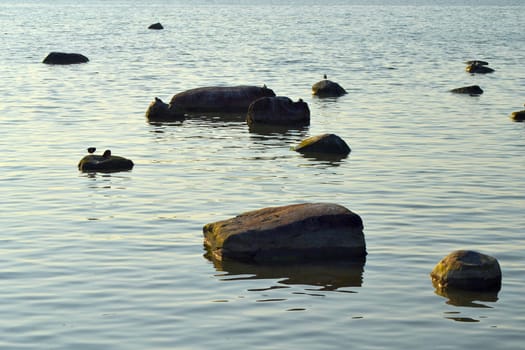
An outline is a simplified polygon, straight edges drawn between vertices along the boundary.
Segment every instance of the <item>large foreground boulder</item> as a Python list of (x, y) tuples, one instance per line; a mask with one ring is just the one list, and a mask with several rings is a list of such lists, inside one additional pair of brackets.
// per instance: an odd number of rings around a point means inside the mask
[(258, 99), (251, 103), (248, 109), (246, 120), (248, 125), (259, 124), (284, 125), (297, 125), (302, 126), (310, 124), (310, 111), (307, 103), (301, 99), (294, 103), (290, 98), (282, 96), (277, 97), (265, 97)]
[(75, 53), (51, 52), (42, 62), (46, 64), (57, 65), (63, 65), (76, 64), (85, 63), (89, 61), (87, 57), (81, 54)]
[(365, 240), (363, 233), (363, 224), (360, 217), (343, 206), (329, 203), (307, 203), (278, 207), (271, 207), (244, 213), (233, 218), (205, 225), (203, 229), (204, 237), (204, 244), (213, 258), (218, 260), (229, 259), (248, 262), (267, 263), (293, 262), (315, 260), (333, 260), (364, 261), (366, 254)]
[(197, 113), (242, 113), (246, 114), (251, 103), (256, 100), (263, 97), (275, 96), (274, 92), (265, 86), (261, 87), (242, 85), (241, 86), (223, 87), (217, 86), (196, 88), (184, 91), (173, 96), (169, 104), (163, 102), (157, 98), (151, 103), (147, 110), (146, 115), (149, 120), (165, 120), (169, 118), (180, 119), (181, 116)]
[(475, 251), (467, 250), (459, 250), (451, 253), (445, 257), (435, 266), (430, 275), (434, 286), (438, 289), (456, 289), (483, 292), (481, 291), (496, 291), (500, 289), (502, 276), (500, 267), (498, 261), (492, 257)]
[(477, 96), (483, 94), (483, 90), (477, 85), (471, 85), (473, 86), (468, 86), (457, 88), (450, 90), (450, 92), (460, 94), (468, 94), (472, 96)]
[(338, 83), (331, 81), (327, 79), (326, 74), (323, 80), (316, 83), (312, 87), (312, 94), (319, 97), (338, 97), (343, 95), (347, 93), (345, 89), (341, 87)]
[(119, 156), (112, 155), (110, 150), (106, 150), (102, 155), (98, 155), (92, 154), (95, 150), (95, 148), (89, 148), (88, 150), (89, 154), (85, 156), (79, 161), (78, 165), (78, 169), (83, 172), (110, 172), (127, 171), (132, 169), (134, 165), (132, 161), (126, 158)]
[(293, 150), (304, 154), (326, 154), (343, 156), (347, 156), (351, 152), (350, 148), (344, 140), (336, 135), (327, 133), (319, 135), (310, 137), (302, 141), (300, 144), (293, 148)]

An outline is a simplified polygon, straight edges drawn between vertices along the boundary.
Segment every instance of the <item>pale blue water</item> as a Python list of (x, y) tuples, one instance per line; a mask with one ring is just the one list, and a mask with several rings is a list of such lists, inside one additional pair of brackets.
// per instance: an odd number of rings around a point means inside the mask
[[(0, 236), (0, 349), (338, 349), (349, 347), (360, 349), (520, 349), (525, 339), (525, 308), (522, 297), (525, 284), (524, 208), (525, 124), (512, 122), (508, 115), (525, 104), (525, 36), (522, 29), (522, 1), (442, 3), (430, 5), (422, 1), (385, 5), (379, 1), (359, 3), (296, 1), (281, 6), (280, 2), (226, 1), (8, 1), (0, 3), (0, 148), (1, 231)], [(307, 267), (260, 269), (244, 266), (215, 266), (203, 256), (202, 226), (253, 209), (301, 202), (335, 202), (345, 206), (363, 217), (368, 255), (363, 271), (339, 267)], [(242, 117), (203, 117), (176, 123), (148, 124), (143, 113), (155, 95), (168, 101), (173, 94), (193, 87), (240, 84), (266, 85), (279, 94), (308, 102), (313, 120), (309, 128), (284, 132), (250, 133)], [(504, 281), (497, 300), (456, 303), (435, 293), (428, 275), (435, 264), (454, 249), (475, 249), (499, 259)], [(345, 139), (352, 149), (350, 157), (338, 162), (309, 159), (289, 150), (304, 137), (332, 131)], [(75, 167), (89, 145), (131, 158), (136, 164), (131, 172), (91, 175), (79, 173)], [(326, 74), (350, 92), (337, 100), (312, 99), (310, 87)], [(55, 68), (40, 63), (50, 51), (80, 52), (91, 58), (88, 64)], [(469, 76), (463, 62), (470, 59), (487, 59), (495, 74)], [(486, 91), (479, 97), (451, 95), (449, 88), (478, 84)], [(149, 31), (146, 26), (161, 21), (164, 31)]]

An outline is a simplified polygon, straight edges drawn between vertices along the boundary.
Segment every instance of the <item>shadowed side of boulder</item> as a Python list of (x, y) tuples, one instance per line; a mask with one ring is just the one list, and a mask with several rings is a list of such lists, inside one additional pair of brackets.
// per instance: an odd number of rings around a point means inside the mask
[(438, 289), (455, 289), (475, 291), (490, 291), (499, 290), (501, 286), (501, 270), (498, 261), (493, 257), (470, 250), (459, 250), (451, 253), (445, 257), (435, 266), (430, 275), (434, 286)]
[(89, 61), (87, 57), (81, 54), (75, 53), (51, 52), (42, 62), (46, 64), (57, 65), (61, 65), (76, 64), (85, 63)]
[(477, 85), (471, 85), (473, 86), (468, 86), (457, 88), (450, 90), (450, 92), (460, 94), (468, 94), (474, 96), (480, 95), (483, 94), (483, 90)]
[(249, 125), (259, 124), (282, 125), (295, 125), (302, 126), (310, 124), (310, 111), (307, 103), (301, 100), (294, 102), (289, 97), (279, 96), (277, 97), (266, 97), (260, 98), (251, 103), (248, 109), (246, 120)]
[(306, 203), (279, 207), (271, 207), (244, 213), (233, 218), (205, 225), (203, 229), (205, 245), (214, 258), (218, 260), (226, 259), (262, 263), (292, 262), (314, 260), (342, 260), (365, 261), (366, 251), (362, 220), (359, 216), (341, 205), (326, 203)]
[(350, 148), (344, 140), (338, 136), (334, 134), (327, 134), (329, 133), (310, 137), (304, 140), (292, 150), (305, 154), (329, 154), (334, 155), (347, 156), (351, 152)]
[(155, 96), (155, 98), (150, 104), (146, 112), (146, 118), (150, 121), (166, 121), (183, 120), (185, 117), (184, 113), (177, 112), (159, 98)]

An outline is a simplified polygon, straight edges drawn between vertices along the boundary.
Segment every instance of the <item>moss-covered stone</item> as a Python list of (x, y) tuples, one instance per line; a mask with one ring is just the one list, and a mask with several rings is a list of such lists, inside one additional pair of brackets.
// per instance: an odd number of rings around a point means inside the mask
[(438, 289), (454, 288), (459, 289), (477, 291), (484, 291), (499, 290), (501, 286), (501, 271), (498, 261), (493, 257), (469, 250), (459, 250), (451, 253), (445, 257), (435, 266), (430, 275), (434, 286)]
[(520, 110), (522, 111), (516, 111), (511, 113), (510, 118), (515, 121), (517, 122), (521, 122), (525, 121), (525, 110)]

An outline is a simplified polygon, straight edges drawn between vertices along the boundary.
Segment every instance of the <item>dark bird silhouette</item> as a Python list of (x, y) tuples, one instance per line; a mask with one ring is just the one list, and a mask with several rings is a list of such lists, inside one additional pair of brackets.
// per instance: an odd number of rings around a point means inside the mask
[(106, 158), (112, 157), (111, 156), (111, 150), (107, 149), (109, 150), (107, 150), (103, 153), (103, 157)]
[(324, 79), (326, 80), (327, 79), (327, 75), (325, 73), (324, 75)]
[(87, 148), (88, 153), (92, 154), (93, 153), (97, 150), (96, 149), (95, 147), (91, 147)]

